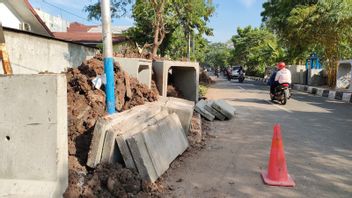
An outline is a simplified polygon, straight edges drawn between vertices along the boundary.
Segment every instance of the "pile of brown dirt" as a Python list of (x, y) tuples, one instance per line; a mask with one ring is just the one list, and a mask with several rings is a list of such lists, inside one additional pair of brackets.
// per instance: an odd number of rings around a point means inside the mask
[[(83, 63), (78, 68), (70, 69), (67, 73), (68, 120), (69, 170), (69, 186), (64, 197), (80, 197), (84, 191), (84, 186), (87, 185), (87, 175), (91, 174), (93, 170), (88, 170), (85, 165), (87, 160), (89, 148), (95, 124), (98, 118), (105, 115), (105, 97), (104, 86), (99, 89), (94, 88), (92, 81), (97, 75), (103, 75), (104, 71), (103, 64), (101, 57), (96, 57)], [(114, 65), (115, 79), (115, 94), (117, 99), (116, 104), (117, 111), (121, 111), (129, 109), (135, 106), (158, 100), (158, 93), (155, 89), (151, 90), (144, 84), (139, 83), (137, 79), (128, 76), (126, 72), (122, 71), (118, 65)]]
[(99, 164), (92, 174), (88, 175), (86, 184), (82, 187), (83, 189), (82, 197), (121, 197), (160, 197), (160, 194), (163, 190), (163, 186), (144, 182), (140, 179), (139, 175), (132, 171), (128, 169), (124, 168), (119, 164)]
[(207, 85), (215, 83), (215, 81), (209, 76), (207, 72), (203, 71), (199, 74), (199, 80), (200, 84), (205, 85)]
[(176, 87), (172, 85), (168, 85), (167, 88), (167, 97), (173, 97), (182, 98), (183, 96), (181, 92), (182, 91), (179, 91)]

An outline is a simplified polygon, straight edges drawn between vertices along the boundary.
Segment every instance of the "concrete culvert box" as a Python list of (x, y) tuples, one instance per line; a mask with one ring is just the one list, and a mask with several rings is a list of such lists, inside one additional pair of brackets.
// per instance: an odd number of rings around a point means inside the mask
[(167, 90), (168, 84), (172, 84), (175, 88), (181, 92), (182, 98), (193, 101), (198, 101), (199, 81), (199, 63), (195, 62), (166, 61), (154, 61), (153, 64), (153, 69), (155, 73), (157, 87), (161, 96), (167, 96)]
[(345, 61), (340, 61), (338, 67), (337, 71), (336, 84), (336, 88), (348, 89), (352, 91), (351, 81), (352, 77), (352, 60), (347, 60)]
[(115, 57), (114, 60), (119, 63), (119, 64), (123, 70), (133, 77), (137, 78), (139, 82), (140, 82), (147, 85), (149, 89), (150, 87), (151, 89), (152, 67), (152, 60), (133, 58), (123, 58)]
[(68, 153), (67, 130), (67, 84), (65, 75), (61, 74), (55, 75), (24, 75), (0, 76), (0, 150), (0, 197), (61, 197), (68, 186)]

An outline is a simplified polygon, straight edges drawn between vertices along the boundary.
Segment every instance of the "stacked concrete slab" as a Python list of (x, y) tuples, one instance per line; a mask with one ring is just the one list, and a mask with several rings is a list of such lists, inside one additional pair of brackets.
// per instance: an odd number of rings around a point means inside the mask
[(153, 67), (153, 71), (155, 72), (156, 80), (157, 87), (161, 96), (167, 96), (167, 89), (169, 72), (173, 75), (174, 86), (179, 90), (180, 90), (185, 99), (190, 100), (195, 102), (198, 101), (198, 97), (199, 89), (198, 91), (199, 79), (199, 63), (195, 62), (168, 61), (156, 61), (152, 63)]
[(114, 57), (115, 61), (118, 62), (122, 69), (128, 73), (130, 75), (138, 79), (140, 83), (146, 84), (150, 89), (151, 87), (152, 73), (152, 62), (151, 60), (135, 58), (126, 58)]
[(0, 197), (61, 197), (68, 186), (68, 157), (67, 126), (67, 84), (65, 75), (15, 75), (11, 76), (0, 76), (0, 110), (1, 108), (0, 121)]
[(87, 163), (88, 166), (93, 167), (100, 163), (122, 163), (128, 168), (137, 170), (143, 179), (153, 182), (159, 177), (168, 169), (169, 165), (176, 157), (184, 152), (188, 146), (188, 142), (185, 131), (189, 129), (194, 106), (193, 102), (180, 99), (170, 98), (161, 98), (160, 102), (155, 102), (133, 108), (124, 112), (104, 117), (98, 120), (93, 133), (93, 137)]
[(207, 101), (203, 100), (200, 100), (196, 105), (195, 110), (201, 115), (205, 118), (210, 121), (212, 121), (216, 118), (220, 120), (231, 119), (234, 117), (236, 111), (234, 107), (233, 107), (223, 100), (211, 100)]

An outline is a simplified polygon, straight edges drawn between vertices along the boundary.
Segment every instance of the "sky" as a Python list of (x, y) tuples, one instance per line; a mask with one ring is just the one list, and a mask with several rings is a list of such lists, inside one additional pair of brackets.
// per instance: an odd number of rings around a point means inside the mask
[[(259, 27), (261, 23), (261, 19), (260, 14), (262, 10), (262, 3), (266, 0), (213, 0), (216, 10), (213, 17), (210, 20), (209, 26), (214, 29), (214, 36), (206, 38), (212, 42), (226, 42), (231, 39), (232, 35), (236, 34), (236, 29), (239, 27), (244, 27), (248, 25)], [(99, 0), (29, 0), (34, 8), (38, 8), (55, 16), (59, 16), (71, 22), (77, 21), (78, 22), (90, 25), (100, 23), (100, 21), (87, 21), (87, 14), (83, 10), (84, 6), (97, 2)], [(119, 19), (114, 19), (113, 23), (114, 25), (129, 26), (133, 26), (133, 20), (128, 13), (127, 16)]]

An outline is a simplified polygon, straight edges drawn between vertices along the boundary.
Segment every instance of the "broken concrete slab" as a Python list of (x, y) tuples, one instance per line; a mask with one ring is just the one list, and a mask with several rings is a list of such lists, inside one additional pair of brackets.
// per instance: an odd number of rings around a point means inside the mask
[(195, 110), (208, 120), (211, 121), (213, 121), (215, 118), (215, 116), (205, 109), (205, 105), (208, 103), (204, 100), (200, 100), (197, 104), (196, 103)]
[[(106, 132), (114, 126), (115, 126), (125, 120), (127, 120), (134, 116), (135, 116), (145, 111), (148, 105), (140, 105), (142, 106), (137, 106), (129, 110), (125, 111), (121, 113), (116, 113), (112, 115), (107, 115), (103, 117), (98, 119), (93, 132), (93, 135), (88, 156), (87, 164), (88, 166), (93, 168), (102, 161), (101, 160), (105, 140)], [(154, 105), (154, 103), (149, 103), (149, 105), (153, 106), (161, 111), (161, 109), (160, 105)], [(114, 141), (114, 137), (113, 139), (109, 139), (109, 140)], [(139, 123), (134, 123), (137, 124)]]
[(181, 123), (177, 115), (174, 113), (159, 121), (157, 124), (149, 126), (140, 133), (134, 135), (127, 139), (127, 142), (132, 154), (135, 163), (137, 167), (138, 171), (143, 179), (153, 182), (159, 177), (168, 169), (170, 164), (177, 156), (181, 154), (186, 150), (189, 145), (188, 141), (183, 130)]
[(0, 121), (0, 197), (61, 197), (68, 186), (68, 153), (67, 130), (67, 87), (66, 76), (63, 74), (46, 74), (42, 75), (22, 75), (0, 76), (0, 110), (1, 108)]
[(226, 118), (231, 119), (233, 117), (234, 117), (236, 109), (223, 100), (216, 100), (212, 103), (212, 107), (223, 114), (224, 116), (225, 114)]
[(209, 111), (212, 114), (218, 119), (222, 121), (226, 119), (225, 115), (222, 114), (218, 111), (212, 107), (212, 105), (214, 101), (210, 101), (212, 100), (206, 102), (208, 103), (204, 106), (205, 110)]

